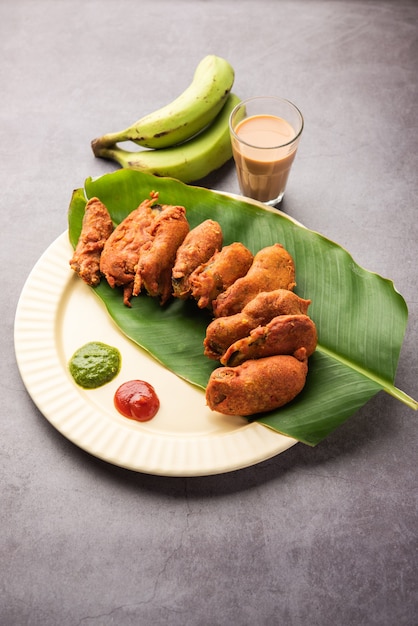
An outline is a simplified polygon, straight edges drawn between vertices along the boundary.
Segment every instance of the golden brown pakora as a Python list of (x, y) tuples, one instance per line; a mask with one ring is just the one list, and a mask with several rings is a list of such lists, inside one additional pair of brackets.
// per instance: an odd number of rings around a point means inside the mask
[(172, 294), (172, 288), (171, 277), (177, 251), (190, 230), (189, 224), (186, 218), (186, 209), (181, 206), (165, 206), (160, 215), (156, 218), (149, 231), (150, 239), (141, 248), (137, 265), (134, 282), (133, 295), (137, 296), (144, 287), (149, 296), (159, 297), (161, 305), (165, 304)]
[(190, 275), (191, 295), (197, 302), (199, 308), (211, 308), (214, 300), (226, 289), (238, 279), (246, 274), (250, 267), (253, 261), (253, 255), (241, 242), (235, 242), (226, 246), (219, 251), (215, 252), (208, 262), (201, 265)]
[(265, 326), (260, 326), (251, 331), (249, 335), (233, 343), (227, 350), (220, 360), (223, 365), (236, 366), (247, 360), (282, 354), (309, 356), (315, 351), (317, 343), (317, 335), (316, 326), (309, 316), (303, 315), (282, 315), (274, 318)]
[(93, 197), (86, 203), (80, 236), (72, 257), (69, 263), (71, 267), (85, 283), (91, 286), (95, 286), (99, 284), (101, 278), (100, 269), (100, 258), (104, 247), (113, 230), (113, 223), (107, 208), (97, 197)]
[(196, 268), (205, 263), (212, 257), (214, 253), (222, 248), (223, 236), (220, 225), (215, 220), (207, 219), (191, 230), (190, 231), (177, 251), (175, 263), (172, 272), (172, 281), (173, 295), (180, 299), (186, 299), (191, 295), (190, 277), (192, 273)]
[(287, 250), (280, 244), (276, 243), (271, 246), (265, 247), (255, 254), (253, 262), (247, 273), (219, 295), (213, 305), (214, 317), (228, 316), (240, 312), (246, 304), (261, 292), (282, 289), (292, 290), (295, 286), (295, 268), (293, 259)]
[(259, 293), (245, 305), (241, 312), (234, 315), (215, 318), (207, 327), (204, 343), (204, 355), (213, 359), (220, 359), (229, 346), (240, 339), (249, 335), (250, 331), (259, 326), (264, 326), (274, 318), (280, 315), (302, 314), (306, 315), (311, 301), (301, 298), (292, 291), (285, 289), (279, 289), (272, 291)]
[(111, 287), (124, 286), (124, 304), (130, 307), (130, 299), (132, 295), (135, 274), (141, 248), (151, 237), (150, 228), (164, 207), (156, 203), (158, 199), (158, 193), (152, 192), (150, 198), (145, 200), (124, 219), (115, 229), (107, 241), (103, 249), (100, 260), (100, 269)]
[(277, 355), (254, 360), (245, 361), (242, 365), (235, 367), (220, 367), (212, 372), (206, 390), (206, 401), (209, 408), (224, 414), (246, 416), (262, 413), (276, 409), (286, 404), (295, 398), (302, 390), (305, 385), (308, 368), (306, 359), (301, 360), (289, 355)]

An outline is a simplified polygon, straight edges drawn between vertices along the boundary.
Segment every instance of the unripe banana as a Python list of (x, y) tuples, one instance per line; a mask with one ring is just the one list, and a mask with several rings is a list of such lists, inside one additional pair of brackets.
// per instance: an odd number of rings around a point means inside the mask
[(215, 120), (202, 132), (186, 142), (169, 148), (154, 150), (141, 150), (137, 152), (128, 151), (115, 146), (108, 148), (100, 148), (95, 152), (96, 156), (112, 159), (125, 168), (137, 170), (160, 176), (172, 177), (187, 183), (199, 180), (220, 167), (232, 157), (232, 150), (229, 131), (229, 117), (233, 109), (241, 100), (235, 94), (230, 93), (226, 102)]
[(234, 71), (231, 65), (223, 58), (213, 55), (208, 55), (200, 62), (195, 71), (192, 82), (186, 90), (171, 103), (140, 119), (131, 126), (118, 133), (110, 133), (92, 141), (92, 147), (94, 152), (101, 147), (109, 147), (116, 143), (130, 140), (144, 147), (160, 149), (182, 143), (201, 131), (216, 117), (227, 99), (234, 81)]

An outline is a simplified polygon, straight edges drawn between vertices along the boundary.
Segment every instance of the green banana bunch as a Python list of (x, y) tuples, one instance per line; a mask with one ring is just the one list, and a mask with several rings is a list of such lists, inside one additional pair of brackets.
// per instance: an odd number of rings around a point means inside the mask
[(160, 149), (168, 147), (184, 142), (201, 131), (212, 122), (223, 106), (231, 90), (235, 75), (232, 66), (223, 58), (213, 55), (208, 55), (202, 59), (196, 68), (192, 82), (186, 90), (171, 103), (140, 119), (131, 126), (119, 132), (107, 134), (92, 141), (92, 148), (94, 153), (101, 148), (111, 146), (118, 142), (132, 141), (143, 147)]
[(213, 122), (201, 132), (185, 142), (168, 148), (153, 150), (128, 151), (116, 146), (104, 147), (97, 147), (93, 150), (96, 156), (114, 160), (123, 167), (138, 170), (159, 176), (172, 177), (187, 183), (199, 180), (220, 167), (232, 157), (232, 150), (229, 131), (229, 117), (235, 106), (241, 101), (239, 97), (230, 92), (225, 103)]

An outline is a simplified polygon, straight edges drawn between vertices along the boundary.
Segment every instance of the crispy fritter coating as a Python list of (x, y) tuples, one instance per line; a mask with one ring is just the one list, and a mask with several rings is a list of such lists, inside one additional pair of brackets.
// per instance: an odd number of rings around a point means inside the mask
[(241, 242), (235, 242), (227, 246), (225, 246), (219, 251), (215, 252), (208, 262), (201, 265), (190, 275), (191, 296), (196, 300), (199, 308), (211, 308), (213, 301), (226, 289), (238, 279), (246, 274), (250, 267), (253, 261), (253, 255)]
[(175, 263), (172, 272), (172, 281), (173, 295), (180, 299), (186, 299), (191, 295), (190, 276), (195, 269), (209, 260), (215, 252), (221, 249), (223, 241), (223, 234), (220, 226), (215, 220), (207, 219), (190, 231), (177, 251)]
[(83, 281), (92, 286), (98, 285), (101, 279), (100, 270), (100, 257), (106, 241), (110, 236), (113, 230), (113, 224), (109, 213), (106, 207), (97, 197), (93, 197), (86, 203), (82, 224), (82, 228), (79, 239), (71, 260), (69, 262), (71, 267)]
[(249, 335), (250, 331), (259, 326), (265, 326), (275, 317), (282, 315), (306, 315), (311, 301), (303, 299), (290, 290), (280, 289), (269, 292), (261, 292), (245, 306), (241, 312), (234, 315), (216, 318), (208, 325), (204, 342), (204, 355), (213, 359), (220, 359), (229, 346), (240, 339)]
[(241, 311), (245, 305), (259, 293), (265, 291), (270, 291), (282, 288), (292, 291), (295, 286), (295, 269), (293, 259), (287, 250), (281, 244), (277, 243), (260, 250), (254, 257), (253, 263), (247, 274), (238, 280), (226, 290), (218, 296), (213, 305), (213, 309), (215, 317), (227, 316), (235, 314)]
[(150, 229), (156, 218), (163, 209), (160, 205), (155, 205), (158, 198), (158, 193), (153, 192), (150, 199), (146, 199), (117, 226), (105, 244), (100, 261), (100, 269), (111, 287), (124, 286), (124, 303), (129, 306), (133, 288), (135, 273), (141, 247), (151, 239)]
[(218, 367), (211, 375), (206, 390), (206, 402), (211, 409), (227, 415), (236, 415), (247, 416), (267, 412), (285, 405), (296, 397), (302, 390), (305, 384), (308, 368), (306, 359), (300, 360), (290, 355), (278, 355), (255, 360), (249, 360), (237, 367)]
[(144, 286), (150, 296), (159, 297), (161, 305), (165, 304), (172, 294), (172, 285), (171, 281), (172, 269), (175, 262), (177, 250), (184, 240), (190, 229), (186, 216), (186, 209), (181, 206), (167, 206), (156, 219), (149, 232), (151, 239), (142, 246), (139, 256), (134, 283), (133, 295), (138, 295)]
[(317, 333), (315, 323), (306, 315), (284, 315), (273, 318), (266, 326), (260, 326), (251, 331), (249, 335), (237, 341), (230, 346), (220, 360), (223, 365), (236, 366), (247, 360), (282, 354), (306, 357), (310, 356), (316, 348), (317, 342)]

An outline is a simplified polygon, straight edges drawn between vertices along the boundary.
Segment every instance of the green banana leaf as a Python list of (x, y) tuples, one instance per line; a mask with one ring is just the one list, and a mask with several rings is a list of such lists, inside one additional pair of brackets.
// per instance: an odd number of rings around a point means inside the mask
[[(295, 261), (298, 296), (312, 300), (308, 313), (317, 325), (319, 343), (316, 351), (309, 361), (309, 371), (305, 388), (293, 402), (278, 410), (256, 416), (258, 422), (309, 445), (315, 445), (341, 424), (360, 407), (382, 389), (414, 409), (418, 409), (418, 403), (393, 385), (408, 316), (406, 303), (390, 281), (360, 267), (346, 250), (319, 234), (305, 228), (283, 214), (231, 196), (188, 185), (172, 179), (160, 178), (130, 170), (119, 170), (94, 180), (86, 179), (84, 188), (74, 191), (69, 210), (69, 238), (74, 247), (79, 239), (86, 200), (96, 195), (107, 206), (115, 223), (119, 222), (154, 190), (158, 191), (160, 203), (185, 205), (191, 228), (209, 217), (220, 222), (224, 235), (224, 245), (237, 241), (244, 243), (254, 254), (263, 247), (279, 242), (291, 253)], [(122, 332), (177, 375), (204, 389), (210, 374), (219, 364), (203, 356), (203, 340), (210, 317), (207, 312), (199, 310), (193, 301), (172, 300), (162, 308), (157, 300), (144, 294), (132, 299), (132, 308), (124, 307), (119, 289), (111, 289), (104, 280), (94, 290)]]

